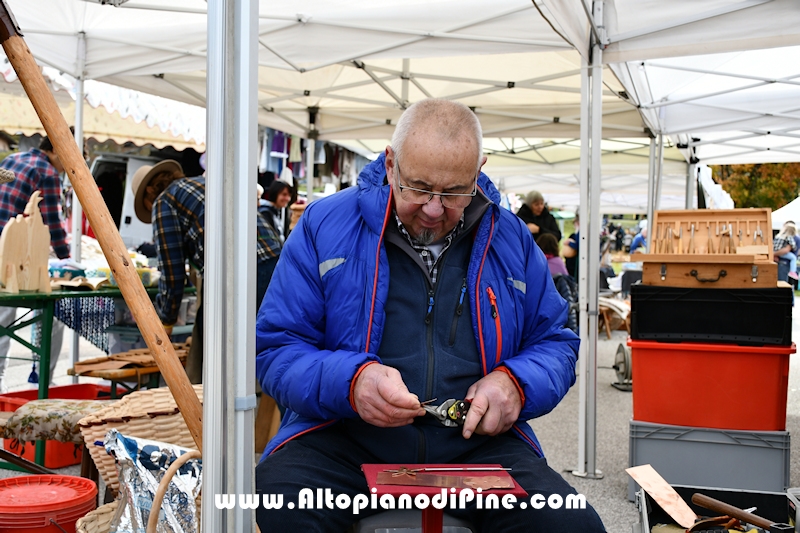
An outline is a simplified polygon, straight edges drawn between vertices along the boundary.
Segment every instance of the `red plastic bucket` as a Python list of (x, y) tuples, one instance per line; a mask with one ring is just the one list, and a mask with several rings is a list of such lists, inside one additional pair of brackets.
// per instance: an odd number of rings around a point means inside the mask
[(97, 487), (91, 480), (73, 476), (51, 475), (38, 475), (8, 478), (0, 480), (0, 533), (62, 533), (62, 529), (68, 533), (74, 533), (77, 520), (96, 508)]

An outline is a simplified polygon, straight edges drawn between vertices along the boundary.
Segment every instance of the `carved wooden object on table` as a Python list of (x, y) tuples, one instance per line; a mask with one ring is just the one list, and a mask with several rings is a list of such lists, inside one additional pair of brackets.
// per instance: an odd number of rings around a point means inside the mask
[(16, 293), (23, 291), (37, 291), (47, 293), (51, 292), (48, 267), (50, 240), (50, 232), (43, 220), (38, 204), (42, 199), (39, 191), (35, 191), (28, 202), (23, 214), (19, 214), (8, 221), (0, 235), (0, 282), (3, 286), (3, 292)]

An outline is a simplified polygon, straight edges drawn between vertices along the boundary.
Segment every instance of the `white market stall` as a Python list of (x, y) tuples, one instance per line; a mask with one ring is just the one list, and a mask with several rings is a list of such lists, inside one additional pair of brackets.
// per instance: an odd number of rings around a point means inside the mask
[[(209, 169), (225, 177), (210, 212), (211, 239), (223, 238), (254, 215), (249, 200), (255, 179), (255, 117), (250, 115), (257, 104), (259, 123), (315, 139), (386, 139), (405, 105), (428, 95), (457, 99), (475, 108), (488, 138), (502, 139), (507, 150), (497, 149), (492, 155), (504, 158), (525, 144), (535, 146), (550, 139), (579, 140), (583, 159), (577, 171), (561, 172), (547, 156), (534, 163), (553, 170), (542, 175), (581, 176), (581, 207), (589, 203), (591, 178), (592, 218), (599, 216), (601, 192), (600, 167), (605, 152), (600, 139), (648, 139), (639, 112), (630, 97), (632, 89), (603, 74), (597, 45), (593, 64), (588, 63), (589, 41), (583, 2), (506, 0), (491, 3), (447, 0), (411, 3), (398, 1), (334, 3), (263, 0), (257, 4), (240, 1), (166, 0), (156, 4), (140, 0), (73, 1), (11, 0), (10, 4), (37, 59), (83, 79), (98, 79), (203, 105), (209, 85)], [(209, 333), (209, 351), (236, 354), (236, 366), (252, 365), (252, 314), (244, 297), (252, 272), (243, 271), (235, 284), (228, 284), (222, 264), (210, 264), (208, 273), (215, 313), (208, 318), (219, 329)], [(251, 394), (242, 383), (233, 384), (234, 362), (224, 370), (221, 362), (213, 371), (220, 389), (229, 393), (219, 398), (207, 397), (206, 410), (235, 421), (234, 438), (212, 449), (224, 457), (226, 449), (246, 449)], [(651, 22), (662, 29), (663, 5), (647, 2), (622, 8), (607, 1), (606, 18), (624, 11), (627, 23), (642, 28)], [(233, 478), (253, 467), (246, 457), (238, 464), (229, 463), (209, 478), (210, 486), (221, 488), (228, 472), (229, 492), (246, 492), (247, 482)], [(225, 153), (223, 103), (236, 113), (236, 140)], [(697, 4), (684, 1), (669, 5), (683, 28), (686, 17), (696, 17)], [(207, 30), (206, 9), (238, 9), (239, 29), (225, 26), (224, 12), (216, 12)], [(634, 171), (619, 174), (644, 176), (645, 163), (657, 175), (652, 142)], [(764, 1), (716, 2), (708, 10), (724, 11), (725, 5), (770, 6)], [(539, 10), (564, 34), (582, 37), (572, 41), (578, 53), (554, 32)], [(240, 265), (249, 263), (246, 245), (231, 250)], [(237, 205), (237, 222), (223, 217)], [(248, 80), (248, 84), (230, 85), (231, 80)], [(579, 462), (579, 470), (587, 471), (586, 460)], [(213, 66), (206, 80), (206, 61)], [(243, 57), (251, 63), (228, 61)], [(658, 196), (655, 187), (645, 195)], [(591, 244), (581, 247), (592, 254)], [(77, 53), (85, 45), (85, 56)]]

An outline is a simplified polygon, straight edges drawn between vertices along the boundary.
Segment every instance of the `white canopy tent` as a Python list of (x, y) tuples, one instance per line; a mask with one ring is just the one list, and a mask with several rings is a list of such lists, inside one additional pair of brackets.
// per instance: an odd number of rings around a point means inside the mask
[[(708, 164), (764, 163), (800, 160), (800, 144), (797, 139), (800, 121), (797, 102), (800, 97), (800, 7), (791, 0), (711, 0), (699, 3), (688, 0), (677, 0), (666, 4), (652, 0), (606, 0), (603, 59), (625, 88), (625, 94), (641, 111), (644, 122), (651, 131), (670, 136), (681, 147), (687, 160), (694, 158)], [(561, 33), (580, 50), (587, 50), (592, 31), (582, 11), (580, 0), (544, 0)]]
[[(626, 89), (611, 76), (603, 76), (598, 54), (590, 65), (585, 57), (589, 47), (576, 44), (580, 54), (572, 50), (540, 15), (540, 10), (552, 21), (560, 18), (547, 10), (558, 1), (500, 0), (491, 3), (455, 0), (340, 2), (260, 0), (258, 17), (250, 17), (246, 0), (209, 0), (208, 7), (219, 17), (232, 8), (245, 36), (258, 34), (253, 50), (238, 41), (239, 51), (258, 65), (258, 72), (249, 72), (242, 63), (231, 63), (216, 45), (207, 49), (205, 0), (164, 0), (156, 4), (145, 0), (7, 0), (37, 60), (81, 79), (97, 79), (203, 105), (209, 84), (209, 146), (220, 143), (209, 156), (210, 170), (222, 177), (226, 210), (241, 207), (235, 220), (217, 219), (221, 226), (210, 228), (208, 239), (217, 239), (247, 218), (252, 203), (244, 193), (256, 176), (243, 161), (254, 140), (242, 114), (236, 120), (235, 159), (222, 163), (220, 133), (230, 127), (218, 114), (240, 86), (220, 93), (223, 81), (257, 79), (259, 122), (313, 139), (386, 139), (404, 106), (427, 95), (459, 99), (476, 110), (488, 138), (504, 139), (505, 149), (489, 147), (493, 157), (505, 160), (519, 150), (541, 157), (532, 163), (543, 176), (573, 176), (576, 172), (560, 170), (541, 144), (565, 139), (580, 147), (582, 158), (579, 168), (582, 207), (589, 201), (589, 175), (593, 176), (591, 192), (594, 206), (600, 206), (600, 160), (605, 155), (613, 159), (621, 154), (604, 150), (599, 139), (648, 138), (635, 104), (619, 97)], [(237, 316), (248, 316), (247, 298), (240, 298), (252, 274), (245, 272), (235, 286), (228, 287), (221, 264), (209, 265), (207, 287), (217, 295), (208, 299), (220, 304), (206, 320), (222, 328)], [(236, 392), (221, 370), (214, 381), (229, 392), (224, 398), (206, 395), (206, 412), (214, 411), (214, 421), (221, 421), (220, 408), (236, 417), (235, 441), (248, 450), (240, 415), (250, 410), (250, 395)], [(247, 346), (215, 330), (207, 350), (221, 353), (233, 352), (242, 369), (253, 362)], [(213, 471), (214, 494), (226, 487), (241, 489), (244, 471), (230, 465), (228, 478)], [(227, 41), (240, 36), (222, 19), (210, 17), (215, 38), (225, 40), (227, 54), (238, 45)], [(619, 170), (620, 176), (640, 175), (645, 184), (644, 161), (654, 172), (653, 142), (631, 171)], [(252, 315), (235, 323), (242, 340), (252, 336)], [(232, 250), (231, 257), (246, 265), (249, 259), (245, 245)], [(218, 70), (206, 81), (206, 60), (217, 69), (232, 65), (226, 75)], [(582, 2), (569, 16), (583, 16)], [(575, 168), (575, 156), (565, 161), (567, 168)], [(593, 238), (581, 250), (593, 252)], [(213, 452), (234, 449), (229, 442)], [(591, 173), (586, 156), (592, 151)], [(246, 104), (250, 96), (237, 93)]]
[[(199, 152), (205, 151), (205, 110), (199, 107), (95, 81), (86, 81), (84, 99), (89, 105), (84, 107), (84, 136), (102, 142), (110, 140), (120, 144), (130, 141), (140, 146), (151, 144), (157, 148), (171, 146), (179, 150), (191, 147)], [(28, 135), (45, 134), (41, 123), (16, 76), (11, 66), (0, 51), (0, 74), (4, 83), (0, 83), (0, 129), (8, 133)], [(70, 76), (62, 74), (50, 67), (45, 67), (42, 72), (68, 123), (73, 126), (77, 107), (76, 80)]]
[(796, 199), (777, 210), (772, 213), (772, 230), (780, 230), (787, 221), (792, 221), (796, 224), (800, 223), (800, 198), (796, 198)]
[[(574, 176), (579, 162), (580, 55), (562, 40), (538, 12), (547, 8), (525, 0), (505, 0), (493, 2), (443, 0), (411, 3), (398, 0), (329, 3), (261, 0), (258, 22), (258, 123), (294, 134), (311, 137), (310, 110), (314, 112), (316, 139), (368, 143), (375, 152), (385, 148), (370, 141), (389, 139), (398, 116), (407, 104), (428, 96), (455, 98), (474, 108), (482, 122), (491, 156), (487, 171), (494, 175), (514, 176), (523, 188), (533, 188), (557, 175)], [(52, 6), (46, 0), (10, 1), (36, 59), (77, 76), (77, 46), (82, 37), (86, 43), (85, 79), (99, 80), (199, 105), (205, 105), (206, 83), (205, 0), (170, 0), (157, 3), (141, 0), (96, 2), (72, 0)], [(619, 207), (627, 212), (646, 192), (647, 136), (636, 108), (617, 95), (624, 88), (611, 76), (605, 76), (603, 137), (625, 145), (610, 148), (603, 162), (623, 164), (613, 175), (639, 176), (637, 190), (606, 191), (623, 200)], [(669, 173), (675, 181), (687, 173), (675, 152)], [(567, 142), (572, 146), (569, 156), (551, 155)]]
[[(690, 163), (689, 176), (695, 178), (701, 155), (712, 154), (705, 162), (724, 163), (760, 160), (773, 161), (770, 144), (776, 143), (782, 153), (780, 161), (792, 156), (797, 127), (796, 107), (790, 99), (798, 76), (789, 70), (797, 62), (794, 47), (782, 52), (773, 48), (800, 46), (800, 10), (792, 0), (712, 0), (700, 3), (689, 0), (678, 0), (666, 3), (649, 0), (600, 0), (587, 4), (582, 0), (542, 0), (547, 9), (543, 14), (558, 32), (580, 52), (592, 70), (593, 78), (603, 76), (599, 65), (609, 65), (625, 88), (621, 95), (639, 108), (646, 125), (660, 139), (672, 135)], [(581, 414), (585, 423), (579, 447), (579, 463), (586, 463), (589, 476), (594, 473), (594, 445), (593, 378), (590, 343), (590, 362), (581, 369), (581, 393), (589, 412)], [(598, 113), (602, 101), (586, 99), (588, 117)], [(585, 154), (594, 157), (589, 172), (589, 179), (600, 167), (595, 154)], [(649, 213), (659, 192), (654, 185), (651, 189)], [(789, 72), (779, 60), (783, 53), (795, 58), (787, 63)], [(592, 212), (596, 213), (600, 201), (593, 192), (591, 199)], [(693, 186), (693, 180), (687, 180), (686, 197), (688, 205)], [(594, 313), (593, 291), (590, 287), (588, 313)], [(581, 201), (591, 198), (585, 190)], [(739, 55), (732, 53), (759, 49)], [(753, 91), (744, 98), (744, 91)]]

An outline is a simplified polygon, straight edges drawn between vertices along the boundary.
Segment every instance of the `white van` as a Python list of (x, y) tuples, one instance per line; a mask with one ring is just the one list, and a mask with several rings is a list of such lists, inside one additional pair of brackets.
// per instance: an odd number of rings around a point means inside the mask
[(91, 172), (115, 222), (123, 239), (124, 244), (129, 248), (136, 248), (146, 242), (152, 242), (153, 238), (152, 225), (141, 222), (136, 216), (134, 210), (134, 194), (130, 186), (134, 173), (143, 165), (153, 165), (158, 162), (159, 158), (112, 154), (104, 154), (97, 157), (92, 164)]
[(204, 172), (200, 162), (200, 154), (192, 149), (186, 149), (180, 152), (168, 147), (163, 149), (152, 149), (149, 156), (122, 154), (101, 154), (96, 157), (91, 166), (91, 172), (127, 247), (136, 248), (143, 243), (153, 241), (152, 224), (143, 224), (134, 214), (134, 195), (130, 185), (136, 170), (145, 165), (152, 165), (167, 158), (179, 162), (186, 176), (199, 176)]

